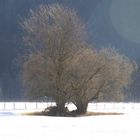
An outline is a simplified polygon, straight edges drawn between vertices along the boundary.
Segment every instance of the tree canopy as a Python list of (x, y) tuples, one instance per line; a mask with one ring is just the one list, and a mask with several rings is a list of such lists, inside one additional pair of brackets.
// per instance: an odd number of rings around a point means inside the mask
[(25, 60), (23, 66), (23, 78), (24, 82), (28, 89), (31, 98), (36, 98), (46, 96), (51, 97), (56, 103), (57, 109), (57, 113), (65, 113), (65, 103), (71, 102), (76, 105), (78, 113), (85, 113), (89, 102), (95, 99), (101, 98), (110, 100), (112, 97), (118, 99), (121, 97), (124, 88), (125, 88), (130, 84), (131, 80), (132, 73), (134, 72), (135, 68), (134, 64), (126, 57), (120, 54), (115, 50), (111, 48), (107, 48), (96, 51), (98, 50), (89, 43), (88, 44), (86, 31), (84, 23), (79, 18), (74, 10), (59, 4), (55, 4), (51, 5), (41, 5), (38, 9), (34, 11), (30, 10), (29, 16), (21, 23), (25, 34), (23, 38), (26, 44), (26, 45), (30, 46), (30, 50), (29, 54), (25, 56)]

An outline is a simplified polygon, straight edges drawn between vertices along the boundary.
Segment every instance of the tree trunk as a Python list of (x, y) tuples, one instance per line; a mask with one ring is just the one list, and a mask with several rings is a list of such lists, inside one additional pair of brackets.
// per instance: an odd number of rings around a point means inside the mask
[(77, 108), (77, 113), (81, 114), (85, 114), (87, 111), (88, 102), (84, 102), (81, 101), (77, 102), (76, 106)]
[(61, 101), (57, 102), (56, 101), (57, 109), (57, 113), (58, 115), (62, 115), (65, 114), (65, 102)]

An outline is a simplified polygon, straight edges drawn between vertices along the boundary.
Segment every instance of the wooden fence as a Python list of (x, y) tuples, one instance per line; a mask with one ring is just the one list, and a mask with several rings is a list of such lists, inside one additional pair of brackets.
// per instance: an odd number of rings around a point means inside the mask
[[(56, 104), (53, 102), (0, 102), (0, 110), (31, 110), (44, 109), (50, 106), (54, 106)], [(89, 103), (89, 109), (92, 110), (112, 110), (112, 109), (116, 110), (123, 109), (123, 110), (130, 109), (140, 109), (140, 103)]]
[(56, 105), (52, 102), (0, 102), (0, 110), (31, 110), (44, 109), (48, 107), (49, 106)]

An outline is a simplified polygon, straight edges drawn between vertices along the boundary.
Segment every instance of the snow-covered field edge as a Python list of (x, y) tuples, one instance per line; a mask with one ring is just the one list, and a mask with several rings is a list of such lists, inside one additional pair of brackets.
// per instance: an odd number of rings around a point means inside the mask
[[(100, 103), (89, 103), (88, 107), (88, 111), (93, 112), (111, 112), (128, 113), (136, 112), (139, 113), (140, 111), (140, 103), (135, 103), (131, 102), (127, 103), (121, 102), (117, 103), (119, 102), (112, 102), (108, 103), (102, 102), (98, 102)], [(0, 109), (1, 113), (3, 111), (16, 111), (14, 112), (18, 111), (22, 112), (31, 111), (39, 111), (45, 109), (45, 108), (50, 106), (54, 106), (56, 104), (53, 102), (0, 102)], [(73, 104), (69, 104), (67, 105), (69, 109), (69, 110), (73, 110), (76, 109), (74, 105)]]
[[(54, 105), (53, 103), (47, 104), (49, 103), (38, 103), (22, 102), (10, 103), (12, 102), (2, 103), (1, 101), (0, 106), (1, 106), (0, 113), (0, 138), (3, 140), (40, 140), (60, 140), (58, 139), (65, 140), (72, 140), (78, 139), (83, 140), (87, 139), (88, 140), (94, 140), (92, 139), (99, 140), (140, 140), (140, 134), (139, 132), (140, 128), (139, 123), (140, 125), (140, 103), (89, 103), (88, 111), (99, 112), (120, 112), (125, 114), (123, 115), (103, 115), (105, 116), (100, 115), (96, 116), (80, 117), (61, 117), (39, 116), (33, 116), (21, 115), (20, 113), (24, 112), (41, 110), (49, 105)], [(74, 107), (71, 103), (69, 106), (70, 109), (74, 109)], [(4, 104), (5, 104), (5, 108), (2, 108)]]

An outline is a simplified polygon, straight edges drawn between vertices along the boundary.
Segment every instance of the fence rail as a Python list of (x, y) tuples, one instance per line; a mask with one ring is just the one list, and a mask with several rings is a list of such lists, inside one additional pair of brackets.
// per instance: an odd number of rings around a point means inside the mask
[(33, 110), (40, 109), (44, 109), (50, 106), (55, 105), (53, 102), (0, 102), (0, 110)]
[[(44, 109), (50, 106), (52, 106), (56, 104), (53, 102), (0, 102), (0, 110), (5, 110), (3, 111), (8, 110), (31, 110)], [(89, 103), (89, 105), (88, 105), (91, 111), (92, 110), (107, 110), (111, 109), (109, 110), (116, 109), (114, 110), (124, 109), (122, 110), (131, 109), (140, 109), (140, 103)]]

